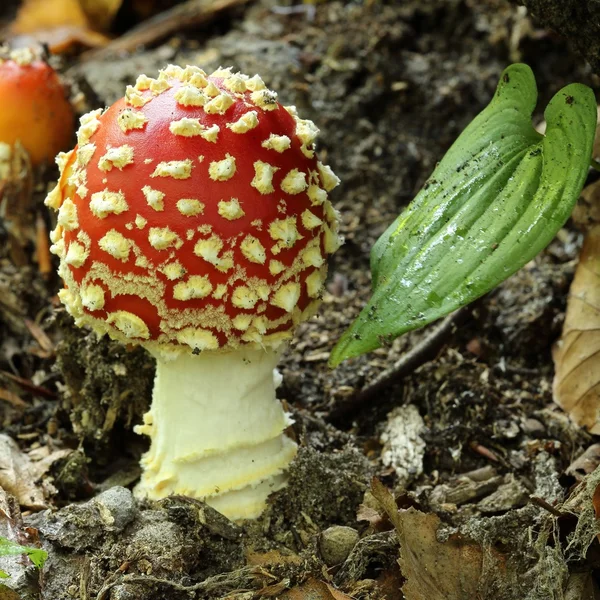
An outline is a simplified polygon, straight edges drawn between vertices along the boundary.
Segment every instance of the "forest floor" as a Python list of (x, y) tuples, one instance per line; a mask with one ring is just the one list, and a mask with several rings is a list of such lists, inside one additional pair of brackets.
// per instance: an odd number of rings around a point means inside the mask
[[(221, 65), (261, 75), (285, 104), (294, 104), (321, 129), (320, 153), (343, 181), (331, 197), (342, 216), (346, 243), (331, 259), (328, 289), (318, 318), (302, 325), (280, 366), (284, 381), (278, 392), (296, 419), (292, 431), (300, 446), (288, 487), (274, 495), (266, 513), (256, 522), (235, 525), (197, 501), (175, 496), (155, 504), (136, 502), (129, 491), (139, 475), (138, 461), (147, 446), (132, 430), (148, 407), (153, 379), (153, 360), (141, 349), (131, 350), (76, 328), (57, 300), (58, 278), (43, 278), (30, 254), (14, 257), (0, 227), (0, 422), (0, 484), (0, 535), (46, 549), (50, 557), (39, 574), (24, 558), (0, 558), (0, 567), (10, 573), (0, 599), (170, 600), (231, 598), (433, 600), (594, 598), (594, 569), (600, 566), (597, 543), (587, 551), (597, 531), (590, 499), (594, 481), (584, 478), (600, 461), (593, 449), (573, 465), (595, 439), (575, 426), (552, 401), (552, 344), (560, 334), (569, 289), (582, 237), (569, 223), (544, 253), (479, 302), (434, 351), (436, 358), (359, 404), (352, 397), (427, 335), (428, 330), (408, 334), (387, 347), (329, 370), (327, 361), (330, 349), (370, 296), (369, 252), (374, 242), (415, 194), (458, 134), (491, 98), (501, 71), (511, 62), (526, 61), (536, 73), (542, 107), (560, 87), (574, 81), (598, 85), (588, 66), (559, 37), (535, 27), (523, 10), (503, 0), (425, 0), (318, 3), (315, 13), (280, 14), (271, 0), (261, 0), (225, 13), (208, 25), (129, 56), (66, 60), (61, 69), (69, 82), (84, 93), (81, 110), (112, 104), (139, 73), (153, 74), (168, 63), (197, 64), (209, 71)], [(34, 183), (31, 206), (41, 208), (45, 192), (56, 173), (49, 169)]]

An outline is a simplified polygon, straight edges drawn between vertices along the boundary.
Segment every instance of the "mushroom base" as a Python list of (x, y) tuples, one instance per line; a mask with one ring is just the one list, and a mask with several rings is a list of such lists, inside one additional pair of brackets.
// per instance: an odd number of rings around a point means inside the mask
[(292, 421), (276, 398), (275, 390), (282, 378), (275, 369), (279, 356), (279, 351), (245, 348), (228, 352), (208, 352), (197, 355), (183, 354), (168, 362), (158, 358), (151, 409), (144, 417), (144, 424), (136, 427), (136, 432), (150, 436), (152, 445), (141, 461), (144, 471), (136, 490), (138, 496), (159, 499), (172, 494), (180, 494), (201, 499), (233, 520), (256, 518), (264, 510), (268, 495), (286, 485), (285, 470), (296, 454), (297, 445), (283, 433)]

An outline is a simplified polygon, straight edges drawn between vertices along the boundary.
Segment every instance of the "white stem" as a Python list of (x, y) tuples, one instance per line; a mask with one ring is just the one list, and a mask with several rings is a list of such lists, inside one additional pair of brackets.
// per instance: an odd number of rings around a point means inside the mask
[(170, 361), (158, 359), (151, 409), (144, 417), (144, 425), (136, 427), (136, 431), (151, 436), (151, 447), (141, 460), (144, 471), (136, 493), (157, 500), (174, 493), (202, 499), (233, 520), (257, 517), (264, 509), (268, 494), (286, 485), (285, 470), (295, 455), (298, 446), (282, 432), (292, 422), (276, 398), (275, 390), (281, 379), (275, 368), (280, 353), (272, 350), (241, 349), (229, 352), (205, 352), (198, 355), (183, 354)]

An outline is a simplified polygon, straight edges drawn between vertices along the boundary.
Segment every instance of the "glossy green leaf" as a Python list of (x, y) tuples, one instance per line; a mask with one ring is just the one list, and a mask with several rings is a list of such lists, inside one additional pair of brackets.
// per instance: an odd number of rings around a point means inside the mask
[(474, 300), (492, 289), (530, 260), (545, 247), (568, 218), (582, 188), (589, 167), (597, 118), (595, 98), (591, 90), (580, 84), (569, 85), (555, 95), (545, 110), (547, 129), (544, 137), (533, 129), (531, 118), (538, 97), (532, 69), (523, 64), (514, 64), (504, 71), (492, 101), (467, 127), (449, 150), (417, 196), (374, 245), (371, 255), (373, 293), (370, 301), (339, 341), (331, 354), (330, 365), (335, 366), (345, 359), (371, 351), (405, 332), (421, 327)]
[[(0, 536), (0, 556), (27, 555), (35, 566), (38, 568), (42, 568), (47, 558), (47, 552), (41, 549), (19, 545), (6, 538)], [(0, 572), (3, 573), (0, 577), (9, 577), (6, 573)]]

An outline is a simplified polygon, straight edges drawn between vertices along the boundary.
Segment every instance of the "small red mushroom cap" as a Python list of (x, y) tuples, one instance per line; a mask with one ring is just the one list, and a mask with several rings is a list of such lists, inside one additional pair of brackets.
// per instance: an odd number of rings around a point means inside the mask
[(318, 130), (311, 121), (299, 119), (294, 107), (283, 107), (258, 76), (250, 77), (222, 68), (209, 75), (199, 68), (170, 66), (153, 79), (141, 75), (125, 96), (106, 111), (97, 110), (82, 117), (76, 149), (58, 157), (62, 177), (45, 202), (58, 211), (58, 226), (52, 234), (53, 250), (61, 259), (60, 273), (66, 285), (59, 295), (75, 319), (122, 341), (142, 343), (157, 350), (237, 348), (240, 344), (276, 345), (290, 337), (296, 324), (316, 312), (326, 273), (326, 256), (339, 248), (338, 220), (327, 193), (340, 182), (330, 168), (319, 163), (313, 147)]
[(26, 48), (8, 52), (0, 52), (0, 146), (9, 149), (18, 140), (27, 151), (33, 164), (37, 165), (44, 161), (51, 161), (58, 152), (70, 145), (74, 127), (74, 113), (65, 91), (56, 72), (31, 49)]

